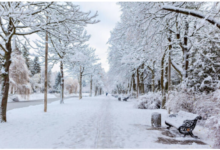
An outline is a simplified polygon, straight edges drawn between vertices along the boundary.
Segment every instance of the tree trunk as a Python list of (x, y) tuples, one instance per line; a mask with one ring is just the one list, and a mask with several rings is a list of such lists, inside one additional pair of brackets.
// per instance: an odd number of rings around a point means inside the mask
[(133, 91), (137, 91), (136, 90), (135, 78), (135, 74), (132, 74), (132, 81), (133, 87)]
[(130, 89), (130, 85), (128, 80), (128, 86), (126, 92), (126, 94), (128, 94)]
[(79, 99), (82, 99), (82, 69), (80, 65), (80, 70), (79, 83), (80, 88), (79, 91)]
[(170, 43), (169, 47), (169, 51), (168, 64), (168, 91), (172, 90), (171, 89), (171, 51), (172, 47), (171, 42), (171, 31), (170, 34), (170, 38), (169, 36), (168, 40)]
[(92, 76), (91, 74), (90, 86), (90, 98), (92, 95)]
[(154, 70), (155, 60), (153, 63), (153, 68), (150, 68), (148, 65), (148, 69), (151, 71), (152, 75), (152, 87), (151, 85), (153, 93), (155, 90), (155, 68)]
[(0, 113), (1, 117), (0, 122), (5, 122), (7, 121), (6, 116), (7, 107), (7, 103), (9, 88), (9, 69), (11, 62), (11, 54), (12, 50), (11, 45), (11, 41), (10, 39), (8, 43), (6, 43), (6, 47), (8, 51), (9, 52), (5, 53), (5, 62), (2, 67), (2, 70), (3, 68), (5, 73), (2, 73), (2, 86), (1, 93), (0, 97), (1, 95), (1, 99), (0, 103), (1, 101)]
[(167, 93), (168, 89), (168, 65), (166, 63), (165, 72), (165, 76), (166, 80), (165, 85), (165, 93)]
[[(144, 94), (144, 72), (142, 72), (140, 76), (140, 93), (143, 94)], [(144, 68), (144, 64), (142, 64), (141, 67), (142, 71)]]
[(97, 96), (98, 88), (96, 85), (95, 90), (95, 96)]
[(153, 63), (152, 76), (153, 83), (152, 87), (152, 91), (155, 92), (155, 60)]
[(99, 95), (103, 94), (102, 93), (102, 88), (100, 88), (100, 94)]
[(188, 69), (189, 61), (188, 46), (188, 31), (189, 25), (187, 21), (185, 21), (185, 26), (184, 41), (184, 51), (183, 55), (184, 59), (184, 68), (183, 66), (184, 72), (184, 76), (185, 74), (184, 78), (187, 78), (188, 76)]
[[(167, 100), (169, 100), (169, 96), (171, 89), (171, 51), (172, 47), (171, 42), (172, 41), (171, 38), (171, 31), (170, 34), (168, 38), (169, 43), (170, 41), (169, 47), (169, 51), (168, 56), (169, 54), (168, 61), (168, 83), (167, 81), (168, 89), (168, 93)], [(166, 72), (167, 74), (167, 69)]]
[(64, 102), (64, 76), (63, 67), (63, 63), (64, 62), (60, 61), (60, 65), (61, 77), (61, 99), (60, 103), (63, 104)]
[(137, 87), (136, 85), (137, 89), (137, 99), (139, 95), (139, 73), (137, 68)]
[[(177, 29), (176, 35), (176, 39), (179, 40), (180, 38), (180, 33), (178, 25), (178, 21), (176, 21), (176, 31)], [(182, 75), (183, 77), (181, 70), (180, 70), (177, 68), (175, 66), (171, 60), (171, 64), (174, 69), (178, 72), (181, 77), (181, 82), (182, 80)], [(182, 49), (183, 52), (184, 50), (184, 49), (181, 42), (179, 44)]]
[(161, 85), (162, 99), (162, 104), (161, 108), (164, 109), (165, 109), (166, 98), (165, 94), (164, 85), (164, 61), (166, 53), (166, 49), (162, 58), (161, 65)]
[(132, 93), (131, 89), (132, 91), (132, 79), (131, 77), (129, 89), (129, 95), (131, 93), (132, 95), (131, 91)]
[[(46, 36), (45, 41), (46, 39), (45, 50), (45, 80), (44, 89), (45, 87), (44, 96), (44, 112), (47, 112), (47, 71), (48, 67), (47, 69), (48, 65), (47, 63), (48, 59), (47, 61), (48, 57), (48, 32), (46, 32)], [(47, 19), (48, 21), (48, 17), (47, 15)]]
[(5, 52), (4, 60), (5, 60), (3, 65), (2, 66), (2, 71), (5, 71), (1, 73), (2, 79), (2, 84), (0, 98), (0, 105), (1, 103), (0, 109), (0, 113), (1, 117), (0, 118), (0, 122), (7, 122), (6, 112), (7, 110), (7, 104), (9, 88), (9, 69), (11, 62), (11, 55), (12, 51), (11, 42), (12, 37), (14, 34), (16, 29), (13, 30), (14, 25), (13, 25), (11, 17), (10, 18), (8, 26), (8, 33), (12, 34), (11, 35), (7, 35), (8, 37), (7, 41), (5, 45), (7, 52)]

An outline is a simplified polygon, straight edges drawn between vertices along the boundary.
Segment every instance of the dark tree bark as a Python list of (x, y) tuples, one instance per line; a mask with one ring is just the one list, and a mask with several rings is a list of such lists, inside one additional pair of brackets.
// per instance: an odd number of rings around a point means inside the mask
[(171, 51), (172, 47), (171, 42), (171, 31), (170, 34), (168, 38), (169, 43), (170, 41), (169, 47), (169, 51), (168, 64), (168, 89), (170, 92), (171, 88), (170, 90), (171, 86)]
[(164, 88), (166, 94), (168, 91), (168, 64), (166, 64), (165, 71), (165, 78), (167, 79), (165, 83), (165, 90)]
[[(140, 89), (140, 93), (143, 94), (144, 94), (144, 72), (142, 72), (140, 76), (140, 87), (139, 85)], [(142, 64), (141, 67), (142, 71), (144, 68), (144, 64)]]
[(148, 69), (151, 71), (152, 75), (152, 87), (151, 85), (153, 93), (155, 90), (155, 68), (154, 70), (155, 60), (153, 63), (153, 68), (152, 68), (148, 66)]
[(161, 85), (162, 99), (162, 107), (164, 110), (165, 107), (166, 99), (164, 85), (164, 61), (167, 49), (166, 49), (163, 55), (161, 62)]
[(131, 93), (132, 85), (132, 78), (131, 78), (129, 86), (129, 93)]
[(96, 85), (95, 90), (95, 96), (97, 96), (98, 88)]
[(99, 96), (100, 95), (102, 94), (102, 88), (100, 88)]
[(6, 41), (5, 46), (7, 50), (6, 52), (5, 50), (5, 55), (4, 57), (5, 61), (2, 67), (4, 68), (4, 73), (2, 73), (2, 83), (1, 96), (0, 94), (1, 100), (0, 115), (1, 115), (0, 122), (7, 122), (6, 115), (7, 107), (7, 103), (9, 88), (9, 69), (11, 62), (11, 56), (12, 50), (11, 41), (12, 37), (15, 32), (15, 29), (12, 22), (12, 19), (10, 18), (8, 26), (8, 33), (6, 33), (8, 37), (9, 37), (7, 43)]
[(188, 46), (188, 33), (189, 25), (187, 21), (185, 21), (185, 26), (184, 41), (184, 50), (183, 54), (184, 58), (184, 65), (183, 69), (185, 70), (185, 78), (189, 77), (188, 76), (188, 69), (189, 61)]
[(11, 42), (10, 40), (7, 44), (6, 42), (6, 47), (8, 51), (9, 52), (5, 53), (5, 62), (2, 67), (4, 67), (5, 71), (6, 72), (2, 74), (2, 78), (3, 78), (2, 82), (1, 97), (1, 106), (0, 110), (1, 116), (1, 122), (5, 122), (7, 121), (6, 116), (7, 107), (7, 103), (9, 88), (9, 69), (11, 62), (11, 54), (12, 50), (11, 46)]
[(136, 91), (136, 87), (135, 78), (135, 74), (132, 74), (132, 79), (133, 87), (133, 91)]
[(63, 63), (64, 62), (60, 61), (60, 65), (61, 77), (61, 99), (60, 103), (63, 104), (64, 102), (64, 76), (63, 67)]
[[(47, 66), (48, 68), (47, 60), (48, 62), (47, 58), (48, 60), (48, 32), (46, 32), (45, 42), (46, 40), (45, 49), (45, 79), (44, 90), (45, 88), (44, 95), (44, 112), (47, 112), (47, 71), (48, 73), (47, 69), (48, 70)], [(46, 17), (47, 19), (48, 21), (48, 16)]]
[(137, 94), (137, 99), (139, 95), (139, 70), (137, 68), (137, 84), (136, 88), (137, 86), (137, 92), (136, 90)]
[(79, 82), (79, 87), (80, 85), (79, 94), (79, 99), (82, 99), (82, 77), (84, 69), (84, 67), (83, 69), (80, 65), (80, 69)]

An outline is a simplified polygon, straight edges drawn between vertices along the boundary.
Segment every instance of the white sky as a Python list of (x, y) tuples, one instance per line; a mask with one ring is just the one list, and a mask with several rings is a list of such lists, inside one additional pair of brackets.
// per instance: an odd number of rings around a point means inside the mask
[(107, 51), (108, 47), (107, 42), (110, 37), (110, 31), (113, 30), (113, 29), (118, 21), (120, 21), (120, 14), (121, 16), (120, 6), (115, 3), (117, 2), (72, 2), (75, 4), (80, 5), (82, 11), (88, 12), (89, 10), (93, 14), (97, 11), (98, 11), (98, 15), (97, 19), (101, 21), (100, 22), (96, 24), (90, 25), (89, 24), (87, 28), (86, 26), (87, 33), (91, 35), (91, 37), (89, 41), (90, 46), (96, 49), (96, 54), (100, 59), (102, 66), (105, 69), (106, 73), (109, 69), (109, 67), (107, 59)]

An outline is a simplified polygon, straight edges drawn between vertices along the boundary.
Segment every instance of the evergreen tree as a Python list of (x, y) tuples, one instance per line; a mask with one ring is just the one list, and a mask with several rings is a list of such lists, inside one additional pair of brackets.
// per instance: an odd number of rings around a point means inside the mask
[(34, 67), (34, 61), (31, 59), (30, 58), (29, 65), (30, 70), (31, 74), (31, 77), (34, 76), (35, 72)]
[(30, 62), (29, 53), (29, 49), (26, 43), (26, 41), (22, 48), (23, 56), (25, 59), (26, 64), (29, 70), (30, 70)]
[(61, 82), (61, 73), (59, 72), (58, 71), (55, 81), (54, 89), (58, 90), (60, 86)]
[(47, 76), (48, 82), (47, 80), (48, 84), (47, 82), (49, 88), (53, 87), (52, 86), (51, 83), (52, 85), (51, 78), (51, 74), (52, 74), (51, 70), (49, 70)]
[(85, 87), (86, 85), (86, 81), (84, 79), (82, 82), (82, 86)]
[(33, 75), (41, 72), (41, 66), (40, 68), (39, 58), (37, 56), (34, 58), (33, 67), (31, 71)]

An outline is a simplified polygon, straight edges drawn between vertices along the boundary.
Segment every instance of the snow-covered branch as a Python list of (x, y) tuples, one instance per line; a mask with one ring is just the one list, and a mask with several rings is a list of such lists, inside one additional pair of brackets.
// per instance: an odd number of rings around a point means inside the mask
[(216, 26), (220, 29), (220, 23), (216, 20), (213, 18), (209, 17), (209, 15), (205, 15), (198, 11), (187, 9), (175, 7), (167, 5), (168, 6), (164, 5), (166, 6), (163, 6), (163, 9), (168, 11), (177, 12), (175, 13), (180, 13), (193, 16), (198, 18), (203, 19)]

